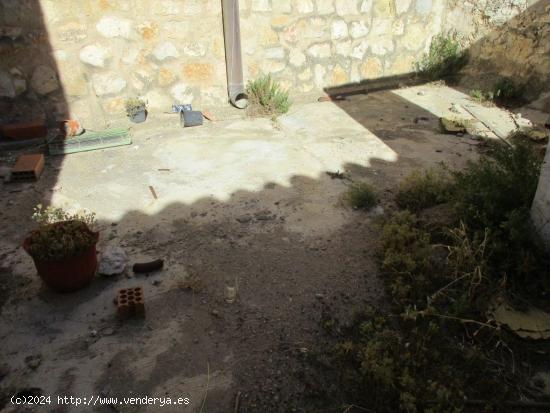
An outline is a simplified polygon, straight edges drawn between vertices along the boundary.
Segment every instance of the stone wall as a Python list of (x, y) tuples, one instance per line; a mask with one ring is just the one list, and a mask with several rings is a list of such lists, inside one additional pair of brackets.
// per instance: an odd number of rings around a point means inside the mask
[[(107, 124), (110, 118), (124, 117), (124, 99), (141, 95), (148, 101), (151, 111), (167, 111), (174, 101), (191, 102), (197, 107), (225, 105), (227, 100), (221, 0), (0, 0), (0, 122), (39, 113), (51, 120), (72, 115), (86, 121)], [(270, 73), (294, 93), (303, 93), (362, 80), (407, 73), (413, 70), (414, 62), (426, 48), (431, 37), (441, 30), (446, 0), (240, 0), (241, 25), (245, 79), (252, 79), (263, 73)]]
[[(474, 87), (490, 87), (492, 83), (502, 77), (509, 77), (525, 84), (527, 97), (534, 100), (541, 91), (550, 89), (550, 0), (450, 0), (444, 25), (444, 30), (454, 30), (463, 36), (470, 50), (470, 62), (466, 69), (464, 83)], [(546, 110), (550, 111), (550, 104)]]

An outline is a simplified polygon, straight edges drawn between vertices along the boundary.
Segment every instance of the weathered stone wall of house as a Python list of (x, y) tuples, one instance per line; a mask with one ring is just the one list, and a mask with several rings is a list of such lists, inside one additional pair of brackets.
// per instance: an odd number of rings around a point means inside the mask
[[(454, 30), (463, 36), (470, 48), (470, 62), (465, 71), (465, 84), (482, 87), (503, 77), (510, 77), (527, 85), (526, 90), (527, 96), (534, 99), (542, 90), (550, 90), (550, 0), (449, 0), (444, 26), (444, 30)], [(550, 103), (546, 109), (550, 111)]]
[[(50, 120), (71, 114), (88, 122), (108, 123), (109, 118), (124, 117), (124, 99), (141, 95), (148, 100), (150, 111), (167, 111), (174, 101), (191, 102), (197, 107), (226, 105), (226, 80), (221, 0), (0, 0), (0, 121), (42, 112)], [(431, 37), (440, 31), (447, 0), (240, 0), (241, 25), (245, 79), (252, 79), (263, 73), (270, 73), (294, 93), (301, 93), (362, 80), (406, 73), (413, 70), (414, 62), (426, 48)]]

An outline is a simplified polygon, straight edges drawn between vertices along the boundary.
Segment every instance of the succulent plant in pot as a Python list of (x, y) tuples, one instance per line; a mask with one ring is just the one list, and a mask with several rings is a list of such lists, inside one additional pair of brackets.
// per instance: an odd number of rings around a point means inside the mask
[(32, 231), (23, 242), (23, 248), (32, 257), (39, 276), (49, 287), (60, 292), (71, 292), (83, 288), (93, 279), (97, 266), (96, 244), (100, 235), (91, 228), (95, 222), (95, 213), (79, 213), (71, 214), (60, 208), (50, 207), (43, 209), (42, 205), (37, 205), (32, 219), (38, 223), (38, 228)]
[(126, 100), (125, 105), (126, 111), (128, 116), (132, 122), (137, 123), (141, 123), (145, 121), (147, 117), (146, 102), (139, 98), (132, 98)]

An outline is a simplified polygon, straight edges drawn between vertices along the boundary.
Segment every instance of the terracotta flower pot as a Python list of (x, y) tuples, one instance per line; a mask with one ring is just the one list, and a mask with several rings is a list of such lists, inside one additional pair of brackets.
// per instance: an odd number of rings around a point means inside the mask
[[(96, 250), (96, 242), (82, 254), (58, 260), (48, 261), (37, 259), (31, 255), (38, 273), (46, 285), (55, 290), (64, 293), (77, 291), (90, 283), (94, 276), (98, 265)], [(29, 254), (30, 239), (28, 236), (23, 243), (23, 247)], [(100, 233), (93, 232), (97, 242)]]

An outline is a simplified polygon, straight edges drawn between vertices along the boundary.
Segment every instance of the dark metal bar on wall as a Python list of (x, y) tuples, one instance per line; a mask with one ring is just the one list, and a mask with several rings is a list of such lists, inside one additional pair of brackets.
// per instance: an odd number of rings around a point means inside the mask
[(222, 0), (222, 6), (224, 35), (228, 92), (230, 102), (236, 107), (242, 109), (246, 108), (248, 104), (248, 98), (244, 83), (242, 61), (240, 29), (239, 6), (238, 0)]

